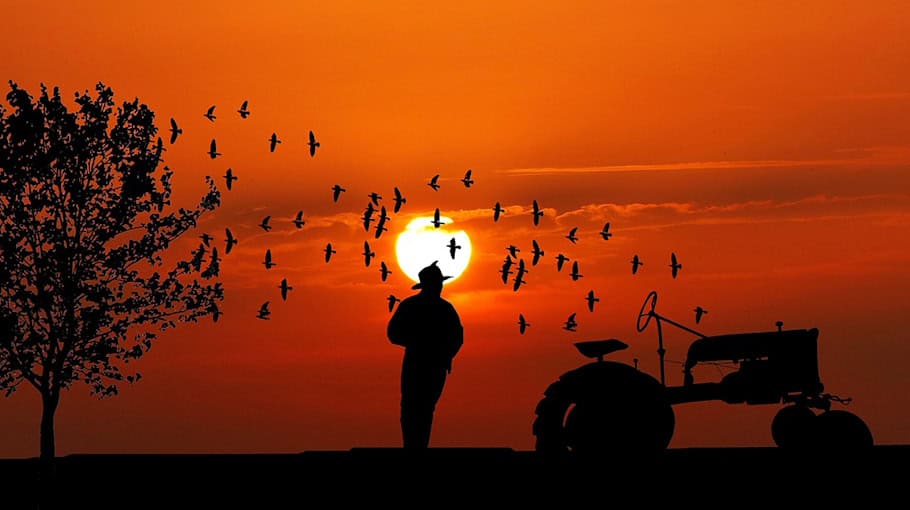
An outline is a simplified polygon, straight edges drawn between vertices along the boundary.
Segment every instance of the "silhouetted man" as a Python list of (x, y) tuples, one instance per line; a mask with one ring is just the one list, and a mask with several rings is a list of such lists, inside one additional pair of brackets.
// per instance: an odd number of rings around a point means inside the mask
[(447, 374), (451, 372), (452, 360), (463, 344), (463, 329), (458, 314), (452, 305), (441, 297), (443, 281), (447, 279), (434, 262), (419, 272), (419, 283), (411, 287), (422, 292), (402, 300), (388, 325), (387, 333), (391, 343), (405, 347), (401, 378), (401, 423), (404, 447), (408, 449), (424, 449), (428, 447), (435, 406), (442, 393)]

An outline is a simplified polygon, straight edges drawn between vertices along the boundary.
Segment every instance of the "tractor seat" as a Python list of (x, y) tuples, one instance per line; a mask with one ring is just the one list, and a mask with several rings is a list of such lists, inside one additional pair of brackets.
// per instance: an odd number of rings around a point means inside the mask
[(617, 339), (602, 340), (578, 342), (574, 344), (581, 354), (589, 358), (595, 358), (599, 361), (602, 361), (604, 356), (616, 351), (623, 350), (628, 348), (627, 344)]

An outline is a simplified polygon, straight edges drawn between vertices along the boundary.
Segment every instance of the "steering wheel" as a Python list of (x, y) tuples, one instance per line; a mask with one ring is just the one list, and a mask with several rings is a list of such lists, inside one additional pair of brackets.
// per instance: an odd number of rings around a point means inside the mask
[(654, 312), (657, 302), (658, 295), (656, 291), (651, 291), (647, 296), (640, 310), (636, 323), (637, 331), (642, 332), (647, 328), (652, 318), (655, 314)]

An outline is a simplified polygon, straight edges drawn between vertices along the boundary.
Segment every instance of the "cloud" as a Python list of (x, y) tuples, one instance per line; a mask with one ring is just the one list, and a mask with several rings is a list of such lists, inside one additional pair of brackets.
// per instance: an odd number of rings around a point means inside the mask
[(583, 167), (555, 167), (503, 169), (496, 172), (510, 176), (538, 176), (568, 174), (591, 174), (625, 172), (653, 172), (699, 170), (727, 170), (769, 168), (794, 168), (869, 165), (889, 165), (910, 163), (910, 147), (870, 147), (843, 149), (833, 151), (839, 154), (854, 154), (854, 157), (804, 160), (765, 160), (703, 161), (591, 166)]
[(860, 216), (879, 216), (886, 219), (906, 211), (910, 205), (910, 194), (873, 194), (852, 197), (819, 195), (788, 201), (762, 200), (725, 204), (702, 204), (691, 202), (641, 203), (617, 204), (613, 203), (587, 204), (555, 216), (557, 223), (564, 224), (586, 222), (599, 224), (606, 221), (624, 221), (626, 229), (663, 228), (684, 224), (727, 224), (790, 221), (833, 220), (844, 218), (856, 218)]
[[(487, 220), (492, 220), (493, 213), (492, 208), (472, 209), (466, 209), (454, 211), (449, 211), (445, 213), (457, 221), (468, 221), (480, 219)], [(502, 215), (500, 221), (516, 217), (527, 216), (529, 222), (532, 211), (531, 203), (524, 205), (501, 205), (505, 212)], [(541, 207), (545, 217), (555, 217), (557, 213), (557, 209), (550, 207)]]

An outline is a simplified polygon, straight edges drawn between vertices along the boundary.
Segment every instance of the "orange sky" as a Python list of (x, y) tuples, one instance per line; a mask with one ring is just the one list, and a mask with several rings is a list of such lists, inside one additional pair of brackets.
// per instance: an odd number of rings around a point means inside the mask
[[(220, 234), (229, 225), (242, 241), (222, 265), (226, 314), (218, 324), (186, 325), (164, 335), (141, 363), (144, 380), (112, 400), (94, 401), (81, 386), (65, 395), (58, 416), (58, 452), (273, 452), (397, 445), (399, 350), (384, 337), (387, 294), (408, 295), (410, 283), (394, 263), (394, 237), (412, 217), (440, 208), (471, 235), (475, 254), (466, 275), (445, 289), (466, 325), (466, 341), (438, 409), (432, 444), (531, 448), (533, 408), (548, 384), (583, 361), (570, 342), (618, 336), (632, 346), (617, 357), (657, 375), (656, 333), (635, 333), (634, 317), (648, 290), (660, 291), (659, 312), (690, 325), (696, 304), (710, 310), (700, 328), (706, 334), (772, 329), (774, 322), (820, 329), (820, 370), (827, 390), (856, 399), (852, 406), (882, 443), (910, 442), (909, 349), (902, 319), (908, 315), (910, 224), (910, 8), (906, 2), (809, 2), (785, 6), (764, 2), (576, 2), (573, 7), (551, 2), (462, 2), (431, 6), (425, 2), (184, 2), (25, 2), (3, 15), (0, 75), (36, 93), (39, 82), (60, 86), (66, 96), (104, 81), (122, 101), (137, 96), (157, 111), (160, 127), (175, 116), (186, 132), (166, 154), (182, 206), (203, 193), (203, 178), (232, 167), (241, 179), (199, 230)], [(768, 445), (774, 406), (751, 407), (706, 403), (678, 406), (674, 445)], [(393, 185), (401, 188), (409, 201), (374, 248), (395, 272), (386, 284), (358, 258), (365, 234), (356, 222), (372, 190), (390, 198)], [(0, 457), (36, 455), (39, 407), (34, 390), (25, 389), (0, 403)], [(509, 243), (528, 251), (533, 237), (548, 253), (517, 295), (501, 284), (496, 273)], [(577, 283), (556, 272), (552, 258), (560, 250), (580, 262), (585, 277)], [(668, 338), (669, 359), (682, 359), (691, 337), (673, 332)], [(324, 144), (315, 160), (306, 155), (305, 134), (312, 128)], [(533, 198), (548, 210), (536, 230), (526, 212)], [(585, 311), (583, 296), (591, 288), (603, 298), (595, 314)], [(559, 328), (571, 312), (579, 312), (579, 332), (572, 335)], [(676, 281), (666, 267), (673, 250), (685, 267)], [(497, 200), (511, 209), (496, 225), (488, 211)], [(296, 288), (282, 304), (275, 285), (284, 277)], [(280, 266), (266, 273), (259, 261), (269, 247)], [(271, 299), (273, 321), (256, 321), (255, 310)], [(297, 232), (288, 221), (299, 208), (306, 212), (307, 226)], [(212, 162), (203, 153), (214, 136), (224, 157)], [(456, 180), (471, 167), (478, 184), (466, 191)], [(331, 240), (339, 255), (326, 267), (320, 249)], [(637, 252), (647, 265), (633, 278), (627, 261)], [(616, 235), (606, 244), (595, 235), (607, 219)], [(337, 181), (349, 191), (334, 205), (329, 187)], [(516, 330), (519, 311), (534, 325), (523, 337)], [(271, 213), (276, 230), (265, 235), (255, 226)], [(273, 130), (285, 141), (273, 155), (266, 146)], [(247, 99), (253, 114), (244, 122), (233, 112)], [(581, 241), (574, 247), (561, 236), (578, 225)], [(443, 176), (438, 194), (423, 185), (436, 172)], [(201, 114), (214, 103), (220, 119), (212, 125)], [(681, 380), (677, 366), (667, 365), (671, 384)]]

